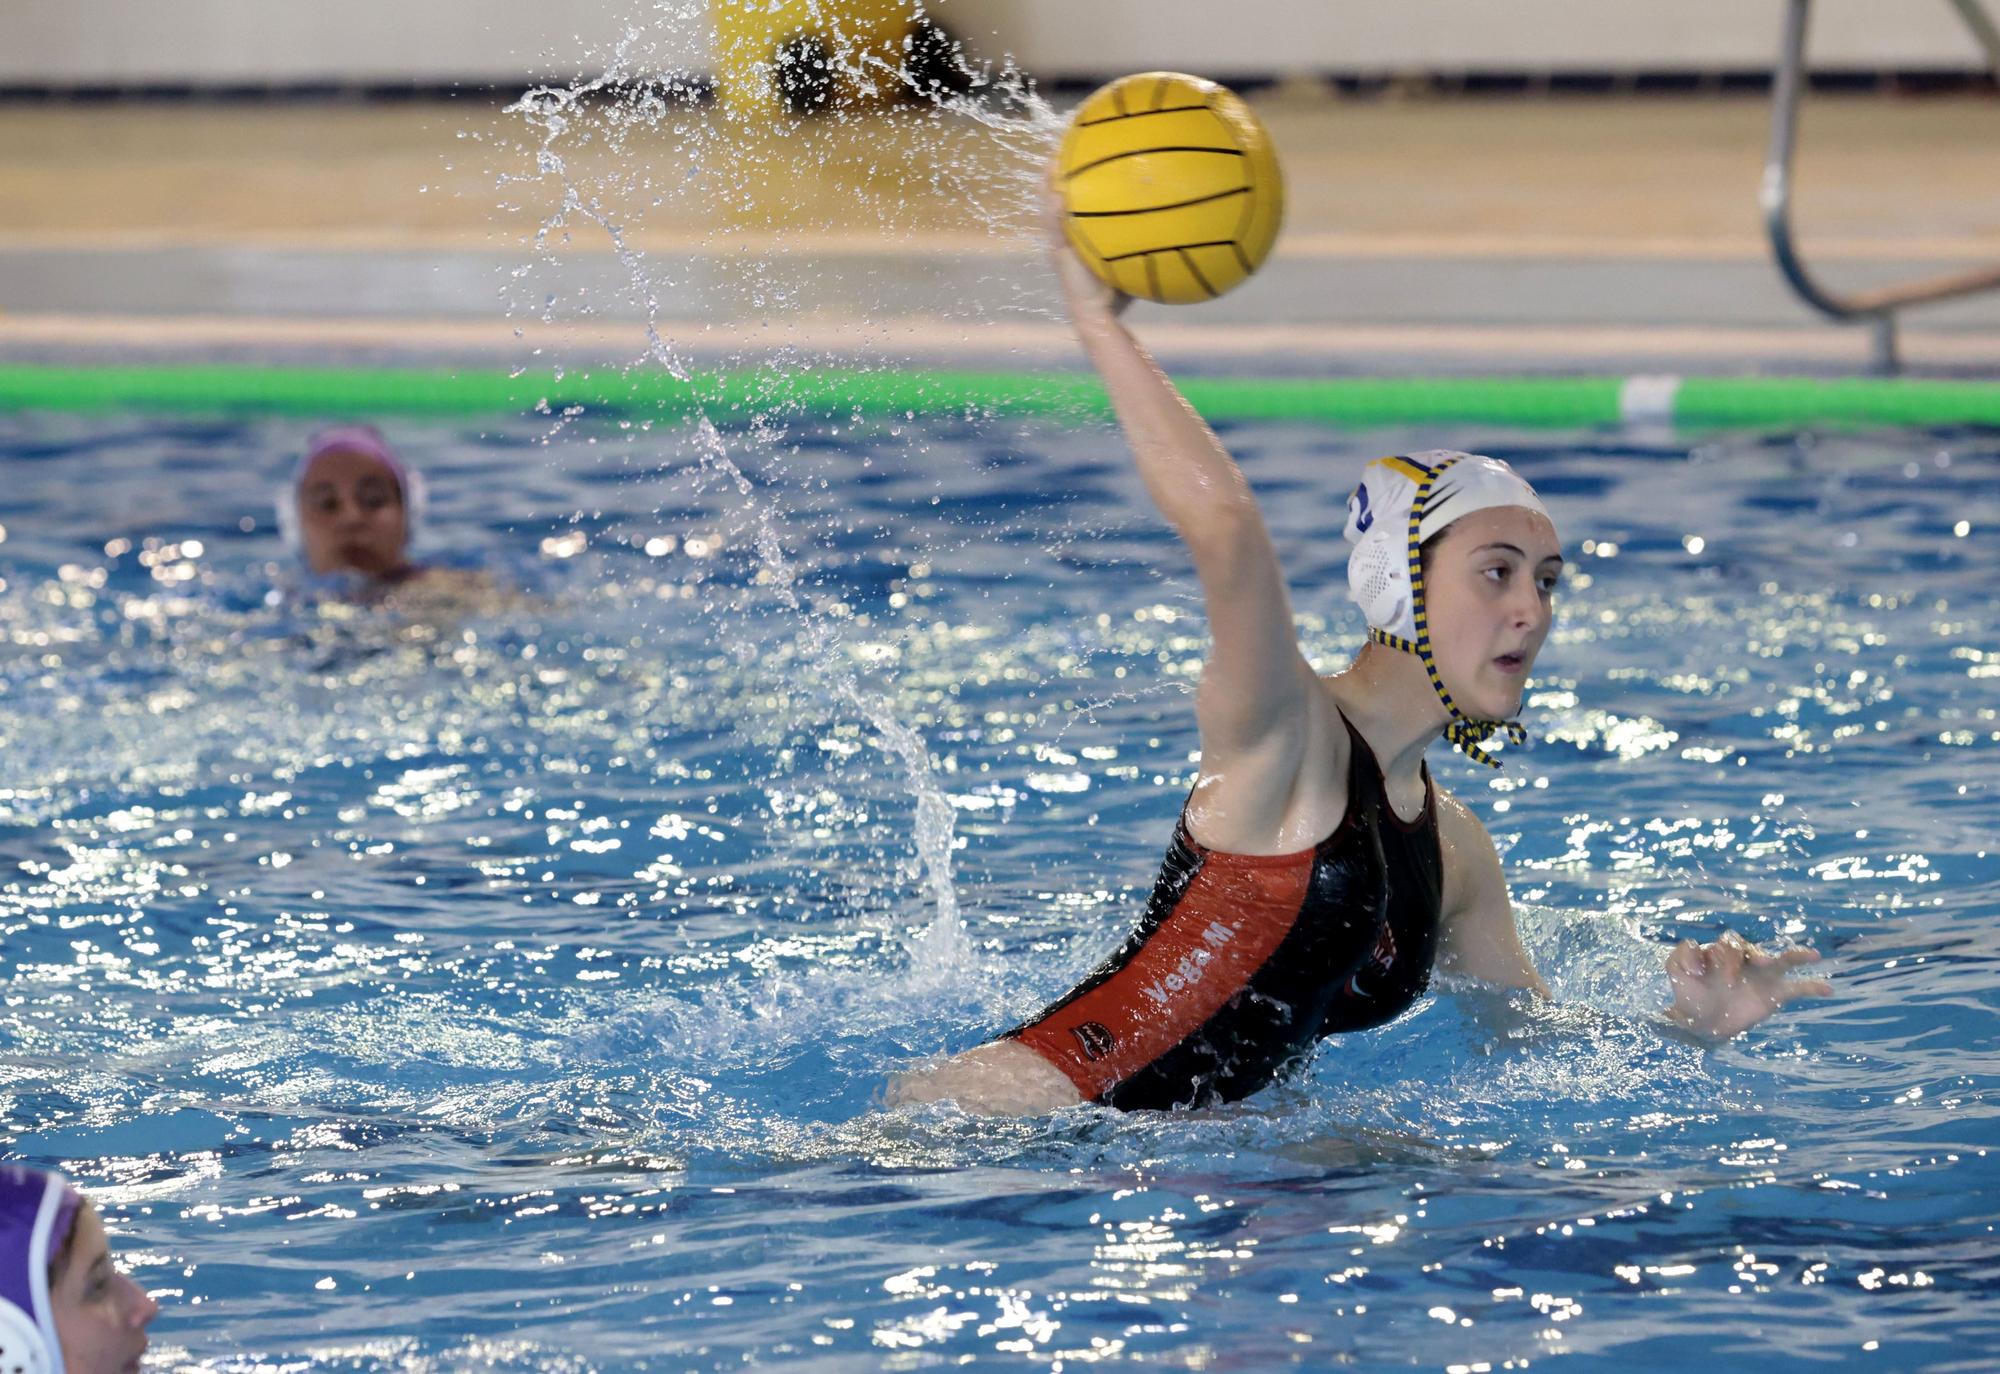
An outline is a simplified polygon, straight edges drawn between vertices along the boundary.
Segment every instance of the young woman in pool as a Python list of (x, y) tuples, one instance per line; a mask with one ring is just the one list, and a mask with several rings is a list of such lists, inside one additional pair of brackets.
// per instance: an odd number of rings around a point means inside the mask
[[(1246, 479), (1216, 438), (1118, 318), (1123, 302), (1085, 268), (1056, 235), (1056, 261), (1074, 328), (1107, 388), (1149, 494), (1191, 552), (1214, 641), (1195, 698), (1202, 762), (1146, 914), (1126, 945), (1068, 995), (1001, 1038), (900, 1075), (888, 1089), (892, 1106), (948, 1098), (973, 1111), (1029, 1114), (1089, 1100), (1123, 1108), (1190, 1107), (1238, 1099), (1268, 1084), (1326, 1034), (1383, 1024), (1423, 994), (1435, 964), (1456, 975), (1548, 996), (1519, 939), (1499, 858), (1488, 832), (1465, 804), (1432, 783), (1422, 756), (1440, 735), (1487, 763), (1481, 744), (1495, 732), (1525, 738), (1512, 719), (1548, 630), (1563, 561), (1554, 524), (1529, 485), (1498, 460), (1442, 451), (1371, 462), (1347, 505), (1350, 589), (1370, 621), (1370, 640), (1346, 670), (1321, 679), (1298, 646), (1282, 569)], [(1675, 999), (1664, 1014), (1684, 1030), (1716, 1040), (1738, 1034), (1797, 997), (1831, 995), (1827, 982), (1786, 977), (1819, 956), (1808, 948), (1765, 953), (1731, 933), (1706, 947), (1683, 941), (1665, 960)]]
[(379, 430), (363, 425), (344, 425), (321, 430), (312, 437), (279, 504), (281, 530), (315, 575), (354, 573), (385, 587), (404, 582), (420, 573), (407, 554), (423, 512), (425, 493), (421, 478), (401, 462)]
[(377, 429), (363, 424), (325, 428), (312, 437), (278, 503), (280, 530), (286, 542), (316, 576), (348, 575), (360, 579), (360, 598), (408, 610), (412, 604), (450, 600), (490, 590), (487, 578), (475, 572), (429, 567), (411, 561), (410, 553), (426, 509), (426, 490), (421, 475), (404, 463)]
[(158, 1303), (113, 1265), (102, 1223), (91, 1205), (59, 1177), (16, 1166), (0, 1166), (0, 1369), (28, 1374), (135, 1374), (148, 1344), (146, 1328), (159, 1312)]

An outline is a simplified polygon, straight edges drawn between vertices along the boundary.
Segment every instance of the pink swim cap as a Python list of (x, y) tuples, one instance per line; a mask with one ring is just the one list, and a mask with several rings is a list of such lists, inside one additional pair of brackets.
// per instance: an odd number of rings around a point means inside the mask
[(354, 452), (375, 458), (387, 467), (398, 484), (403, 500), (406, 529), (406, 546), (415, 546), (427, 511), (427, 487), (421, 473), (403, 462), (378, 428), (364, 424), (344, 424), (325, 427), (312, 434), (283, 491), (279, 492), (275, 503), (280, 533), (287, 548), (296, 555), (303, 552), (298, 506), (299, 488), (311, 464), (322, 455), (335, 452)]
[(409, 474), (383, 434), (373, 426), (362, 424), (329, 426), (316, 432), (309, 440), (306, 448), (293, 473), (292, 484), (296, 489), (313, 461), (329, 452), (355, 452), (376, 458), (389, 468), (397, 480), (407, 505), (410, 499)]

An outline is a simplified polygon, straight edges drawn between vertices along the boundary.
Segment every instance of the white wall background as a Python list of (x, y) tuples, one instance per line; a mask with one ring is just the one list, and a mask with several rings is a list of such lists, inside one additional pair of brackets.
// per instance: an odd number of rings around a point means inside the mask
[(638, 25), (644, 37), (639, 56), (661, 71), (705, 71), (710, 44), (705, 18), (692, 2), (671, 7), (696, 13), (699, 23), (668, 23), (657, 0), (0, 0), (0, 82), (43, 84), (156, 81), (206, 84), (314, 82), (515, 81), (546, 74), (597, 74), (629, 25)]
[[(1012, 52), (1029, 71), (1048, 78), (1173, 66), (1217, 75), (1339, 71), (1464, 70), (1647, 70), (1760, 68), (1773, 61), (1782, 10), (1780, 0), (931, 0), (933, 8), (985, 57)], [(629, 25), (638, 28), (637, 62), (655, 71), (706, 71), (709, 37), (695, 0), (0, 0), (0, 84), (177, 82), (222, 83), (520, 81), (543, 75), (595, 74)], [(1816, 0), (1813, 61), (1820, 68), (1981, 67), (1980, 53), (1946, 0)]]
[[(1427, 70), (1707, 70), (1769, 67), (1775, 59), (1784, 7), (1780, 0), (944, 0), (937, 11), (949, 21), (961, 14), (966, 32), (981, 27), (999, 32), (1030, 72), (1139, 70), (1159, 66), (1216, 72)], [(1982, 68), (1978, 46), (1946, 0), (1816, 0), (1809, 53), (1814, 66), (1868, 69), (1940, 66)]]

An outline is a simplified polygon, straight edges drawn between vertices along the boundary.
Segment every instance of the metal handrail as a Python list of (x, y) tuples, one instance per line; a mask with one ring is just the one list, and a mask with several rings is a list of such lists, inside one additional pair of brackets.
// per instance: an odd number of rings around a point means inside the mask
[[(1896, 312), (1902, 308), (2000, 288), (2000, 264), (1859, 292), (1839, 293), (1821, 285), (1804, 265), (1795, 242), (1791, 222), (1791, 167), (1797, 137), (1798, 109), (1805, 82), (1804, 57), (1811, 0), (1788, 0), (1780, 57), (1775, 79), (1771, 133), (1760, 198), (1776, 263), (1800, 299), (1835, 320), (1867, 320), (1872, 327), (1875, 369), (1886, 373), (1898, 370)], [(1977, 0), (1950, 0), (1984, 51), (1993, 71), (2000, 76), (2000, 32)]]

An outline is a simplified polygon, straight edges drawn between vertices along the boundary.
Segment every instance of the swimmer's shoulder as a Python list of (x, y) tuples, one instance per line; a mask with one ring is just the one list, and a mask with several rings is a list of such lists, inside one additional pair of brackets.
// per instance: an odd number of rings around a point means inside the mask
[(1316, 846), (1339, 826), (1348, 804), (1348, 770), (1352, 752), (1347, 727), (1325, 679), (1315, 678), (1315, 689), (1305, 695), (1303, 708), (1289, 730), (1274, 732), (1258, 744), (1222, 758), (1204, 751), (1200, 776), (1183, 817), (1191, 836), (1206, 848), (1247, 855), (1291, 853)]
[(1350, 800), (1349, 776), (1354, 754), (1353, 735), (1330, 679), (1314, 675), (1315, 690), (1309, 694), (1300, 731), (1288, 809), (1297, 817), (1297, 830), (1310, 836), (1311, 843), (1331, 834), (1343, 820)]
[(1467, 804), (1432, 776), (1432, 784), (1436, 822), (1440, 841), (1448, 863), (1454, 850), (1483, 843), (1490, 848), (1493, 842), (1483, 823)]
[(416, 570), (387, 590), (382, 599), (384, 608), (409, 617), (431, 619), (441, 616), (490, 613), (505, 609), (520, 600), (483, 569), (427, 565)]
[(1527, 988), (1545, 999), (1551, 995), (1523, 944), (1498, 850), (1485, 826), (1464, 802), (1437, 788), (1437, 813), (1443, 874), (1437, 966), (1446, 972), (1506, 988)]
[(414, 585), (442, 594), (474, 595), (495, 590), (494, 579), (482, 569), (434, 566), (421, 567), (405, 585)]
[(1334, 677), (1315, 674), (1316, 691), (1309, 709), (1309, 741), (1316, 754), (1319, 768), (1344, 797), (1347, 791), (1348, 774), (1354, 752), (1352, 727), (1340, 699)]
[(1436, 820), (1443, 873), (1442, 898), (1444, 916), (1449, 919), (1453, 913), (1491, 906), (1496, 895), (1504, 903), (1507, 892), (1504, 875), (1495, 843), (1480, 817), (1464, 801), (1433, 779)]

